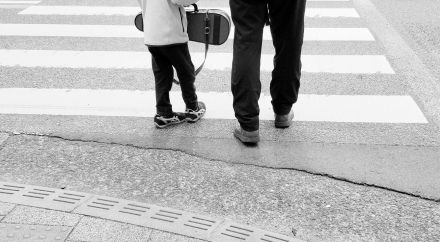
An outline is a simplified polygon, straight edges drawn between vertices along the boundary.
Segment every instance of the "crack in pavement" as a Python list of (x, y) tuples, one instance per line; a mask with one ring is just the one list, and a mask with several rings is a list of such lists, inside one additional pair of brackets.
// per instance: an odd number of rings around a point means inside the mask
[(10, 137), (23, 135), (41, 137), (51, 138), (58, 139), (66, 141), (75, 142), (91, 143), (109, 145), (114, 145), (127, 147), (139, 149), (144, 150), (154, 150), (163, 151), (180, 152), (187, 155), (198, 158), (213, 162), (221, 162), (234, 165), (241, 165), (277, 170), (286, 170), (302, 172), (309, 174), (337, 180), (357, 185), (386, 190), (387, 191), (394, 192), (418, 198), (429, 201), (440, 203), (440, 199), (435, 199), (398, 190), (378, 185), (353, 181), (343, 177), (339, 177), (335, 176), (325, 173), (313, 172), (305, 169), (276, 167), (244, 163), (242, 162), (231, 162), (226, 160), (214, 159), (191, 153), (184, 151), (186, 150), (167, 148), (151, 148), (132, 144), (113, 142), (109, 142), (93, 140), (79, 139), (68, 138), (56, 135), (53, 135), (37, 133), (11, 132), (0, 131), (0, 134), (8, 134), (8, 136), (3, 142), (0, 142), (0, 152), (3, 147), (6, 140)]

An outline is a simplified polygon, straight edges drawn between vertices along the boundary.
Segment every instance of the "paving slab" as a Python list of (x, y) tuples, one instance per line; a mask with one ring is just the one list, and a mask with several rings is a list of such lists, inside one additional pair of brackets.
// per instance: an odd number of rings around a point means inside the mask
[(191, 238), (184, 236), (176, 234), (170, 233), (165, 232), (157, 230), (153, 230), (148, 240), (148, 242), (160, 242), (164, 241), (171, 242), (201, 242), (206, 240), (194, 239), (196, 238)]
[(15, 209), (4, 218), (2, 222), (4, 223), (25, 224), (51, 225), (56, 226), (75, 226), (78, 222), (82, 216), (80, 215), (51, 210), (32, 207), (18, 205)]
[(119, 242), (125, 241), (130, 242), (147, 241), (152, 231), (152, 230), (147, 228), (128, 224), (95, 218), (89, 217), (83, 217), (70, 235), (68, 240), (79, 241), (85, 241), (90, 242), (94, 241)]
[(6, 215), (11, 211), (13, 210), (16, 205), (14, 204), (0, 202), (0, 215)]
[(72, 228), (73, 227), (61, 226), (33, 225), (21, 224), (14, 224), (0, 223), (0, 241), (8, 241), (13, 242), (18, 241), (22, 242), (41, 241), (63, 241), (66, 239)]

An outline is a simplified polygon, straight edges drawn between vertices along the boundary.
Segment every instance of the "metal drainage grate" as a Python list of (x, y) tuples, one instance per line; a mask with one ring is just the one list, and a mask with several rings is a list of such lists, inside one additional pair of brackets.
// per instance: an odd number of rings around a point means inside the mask
[(255, 242), (253, 241), (274, 242), (299, 242), (302, 241), (294, 238), (279, 234), (269, 232), (252, 227), (238, 224), (231, 222), (227, 222), (222, 225), (220, 229), (216, 231), (212, 238), (213, 241), (217, 241), (221, 242), (228, 241), (250, 241)]
[(210, 236), (214, 231), (223, 221), (204, 216), (193, 214), (187, 212), (141, 203), (101, 196), (97, 196), (74, 210), (75, 213), (92, 216), (129, 223), (188, 236), (202, 239), (209, 240)]
[[(253, 241), (276, 242), (300, 242), (301, 240), (295, 239), (287, 236), (269, 232), (251, 227), (242, 225), (227, 221), (168, 208), (125, 200), (102, 196), (94, 196), (90, 194), (48, 188), (36, 186), (31, 186), (0, 182), (0, 202), (5, 202), (69, 212), (98, 217), (106, 219), (129, 223), (142, 226), (211, 241)], [(43, 238), (43, 240), (49, 236), (41, 234), (28, 240), (30, 233), (24, 234), (17, 234), (17, 236), (25, 236), (19, 241), (35, 241), (35, 238)], [(12, 237), (19, 238), (13, 233), (0, 231), (0, 241), (3, 241), (3, 235), (7, 236), (7, 241), (13, 241)], [(9, 225), (1, 225), (2, 231), (9, 231)], [(61, 236), (57, 234), (54, 238), (50, 237), (49, 241), (55, 241)], [(33, 226), (31, 230), (37, 229), (43, 226)], [(46, 232), (52, 229), (44, 227)], [(66, 228), (62, 228), (62, 232), (67, 232)], [(22, 228), (15, 227), (16, 231)]]
[(91, 195), (84, 193), (66, 191), (61, 189), (54, 189), (36, 186), (21, 185), (8, 183), (0, 182), (0, 201), (5, 202), (25, 205), (37, 207), (57, 210), (64, 211), (71, 211), (82, 203), (91, 198)]
[(72, 229), (71, 227), (61, 226), (54, 226), (36, 225), (14, 224), (10, 224), (0, 223), (0, 241), (33, 241), (48, 242), (65, 241), (69, 234)]

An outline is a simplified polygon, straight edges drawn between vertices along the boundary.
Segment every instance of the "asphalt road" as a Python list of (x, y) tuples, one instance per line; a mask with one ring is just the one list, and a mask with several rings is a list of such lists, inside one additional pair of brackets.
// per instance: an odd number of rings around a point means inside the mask
[(381, 1), (373, 0), (372, 2), (376, 5), (378, 10), (384, 15), (393, 27), (401, 36), (421, 60), (425, 66), (435, 77), (438, 82), (440, 79), (440, 71), (438, 67), (440, 63), (440, 17), (438, 13), (440, 10), (440, 6), (437, 1), (433, 0), (411, 1), (399, 1), (393, 0)]
[[(286, 234), (294, 227), (299, 237), (308, 240), (438, 240), (440, 234), (439, 191), (440, 151), (440, 107), (439, 36), (439, 4), (434, 1), (413, 2), (352, 0), (348, 1), (309, 1), (307, 9), (355, 9), (360, 17), (336, 17), (310, 16), (306, 18), (306, 28), (365, 28), (372, 34), (374, 40), (353, 41), (305, 40), (303, 54), (309, 56), (380, 56), (386, 59), (394, 73), (379, 71), (372, 73), (363, 72), (364, 62), (351, 61), (348, 71), (322, 71), (324, 63), (309, 63), (316, 71), (304, 71), (302, 79), (301, 94), (310, 98), (334, 96), (348, 98), (369, 96), (368, 104), (380, 97), (408, 97), (427, 122), (408, 122), (404, 120), (377, 122), (365, 120), (360, 122), (343, 121), (344, 113), (340, 114), (341, 120), (297, 120), (290, 129), (274, 130), (272, 120), (262, 120), (261, 127), (262, 142), (256, 147), (245, 147), (233, 138), (232, 131), (237, 124), (233, 118), (205, 119), (194, 125), (185, 124), (165, 130), (154, 129), (152, 117), (123, 117), (119, 116), (23, 114), (5, 111), (10, 100), (0, 97), (0, 131), (7, 135), (0, 154), (3, 173), (2, 180), (58, 187), (65, 186), (82, 191), (129, 198), (240, 220)], [(0, 50), (7, 50), (0, 61), (0, 90), (7, 90), (28, 88), (34, 91), (68, 89), (147, 91), (154, 89), (154, 80), (150, 68), (80, 68), (72, 66), (56, 67), (41, 66), (50, 58), (49, 54), (32, 65), (26, 64), (29, 59), (8, 55), (10, 50), (83, 51), (107, 51), (146, 52), (141, 38), (19, 36), (0, 32)], [(32, 10), (32, 5), (14, 8), (0, 4), (0, 24), (132, 25), (133, 15), (110, 15), (22, 14), (22, 10)], [(229, 93), (230, 69), (204, 68), (197, 80), (197, 91), (205, 93)], [(59, 0), (45, 0), (35, 6), (46, 7), (59, 5), (136, 7), (136, 1), (95, 1), (83, 0), (70, 3)], [(232, 52), (232, 40), (223, 45), (211, 48), (209, 59)], [(261, 78), (263, 95), (269, 95), (270, 71), (262, 71)], [(201, 0), (200, 6), (228, 7), (227, 1)], [(268, 40), (263, 43), (263, 54), (270, 55), (275, 51)], [(191, 53), (203, 52), (203, 45), (190, 43)], [(144, 180), (142, 171), (155, 170), (152, 180)], [(324, 211), (328, 204), (323, 201), (331, 201), (330, 207), (337, 206), (332, 212)], [(357, 110), (358, 116), (371, 111), (368, 105), (365, 110)], [(159, 167), (177, 160), (172, 168)], [(196, 175), (182, 181), (183, 173)], [(287, 184), (295, 184), (287, 190), (278, 189)], [(350, 106), (350, 101), (340, 102), (342, 107)], [(231, 186), (239, 186), (237, 191), (230, 191)], [(32, 107), (32, 101), (21, 105)], [(134, 182), (126, 177), (139, 177)], [(196, 162), (188, 168), (187, 163)]]

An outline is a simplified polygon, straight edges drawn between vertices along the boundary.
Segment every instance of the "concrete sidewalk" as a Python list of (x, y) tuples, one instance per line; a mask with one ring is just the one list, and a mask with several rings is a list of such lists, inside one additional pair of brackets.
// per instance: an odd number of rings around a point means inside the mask
[[(240, 226), (228, 227), (228, 220), (245, 227), (238, 233), (245, 234), (248, 227), (263, 229), (278, 235), (309, 241), (440, 241), (440, 203), (376, 187), (355, 184), (323, 176), (287, 169), (273, 169), (206, 159), (171, 150), (148, 149), (112, 143), (71, 140), (48, 136), (4, 133), (0, 150), (0, 184), (28, 184), (33, 189), (37, 186), (46, 187), (21, 192), (19, 187), (4, 187), (3, 192), (10, 193), (10, 189), (36, 197), (51, 193), (47, 188), (65, 193), (62, 200), (109, 208), (101, 214), (81, 209), (82, 205), (65, 203), (71, 208), (64, 209), (53, 203), (42, 208), (24, 200), (2, 200), (0, 212), (0, 226), (7, 225), (6, 229), (16, 229), (6, 224), (17, 224), (22, 229), (32, 229), (27, 225), (44, 225), (34, 229), (46, 231), (48, 226), (61, 233), (68, 229), (68, 239), (72, 241), (150, 241), (192, 241), (186, 232), (168, 225), (168, 229), (146, 222), (136, 224), (133, 219), (121, 219), (110, 207), (125, 208), (124, 212), (136, 213), (146, 211), (148, 207), (163, 219), (189, 215), (222, 225), (218, 228), (232, 230)], [(218, 241), (213, 236), (208, 237), (195, 237)], [(193, 220), (203, 225), (205, 220)], [(118, 202), (119, 206), (114, 206), (110, 201)]]

